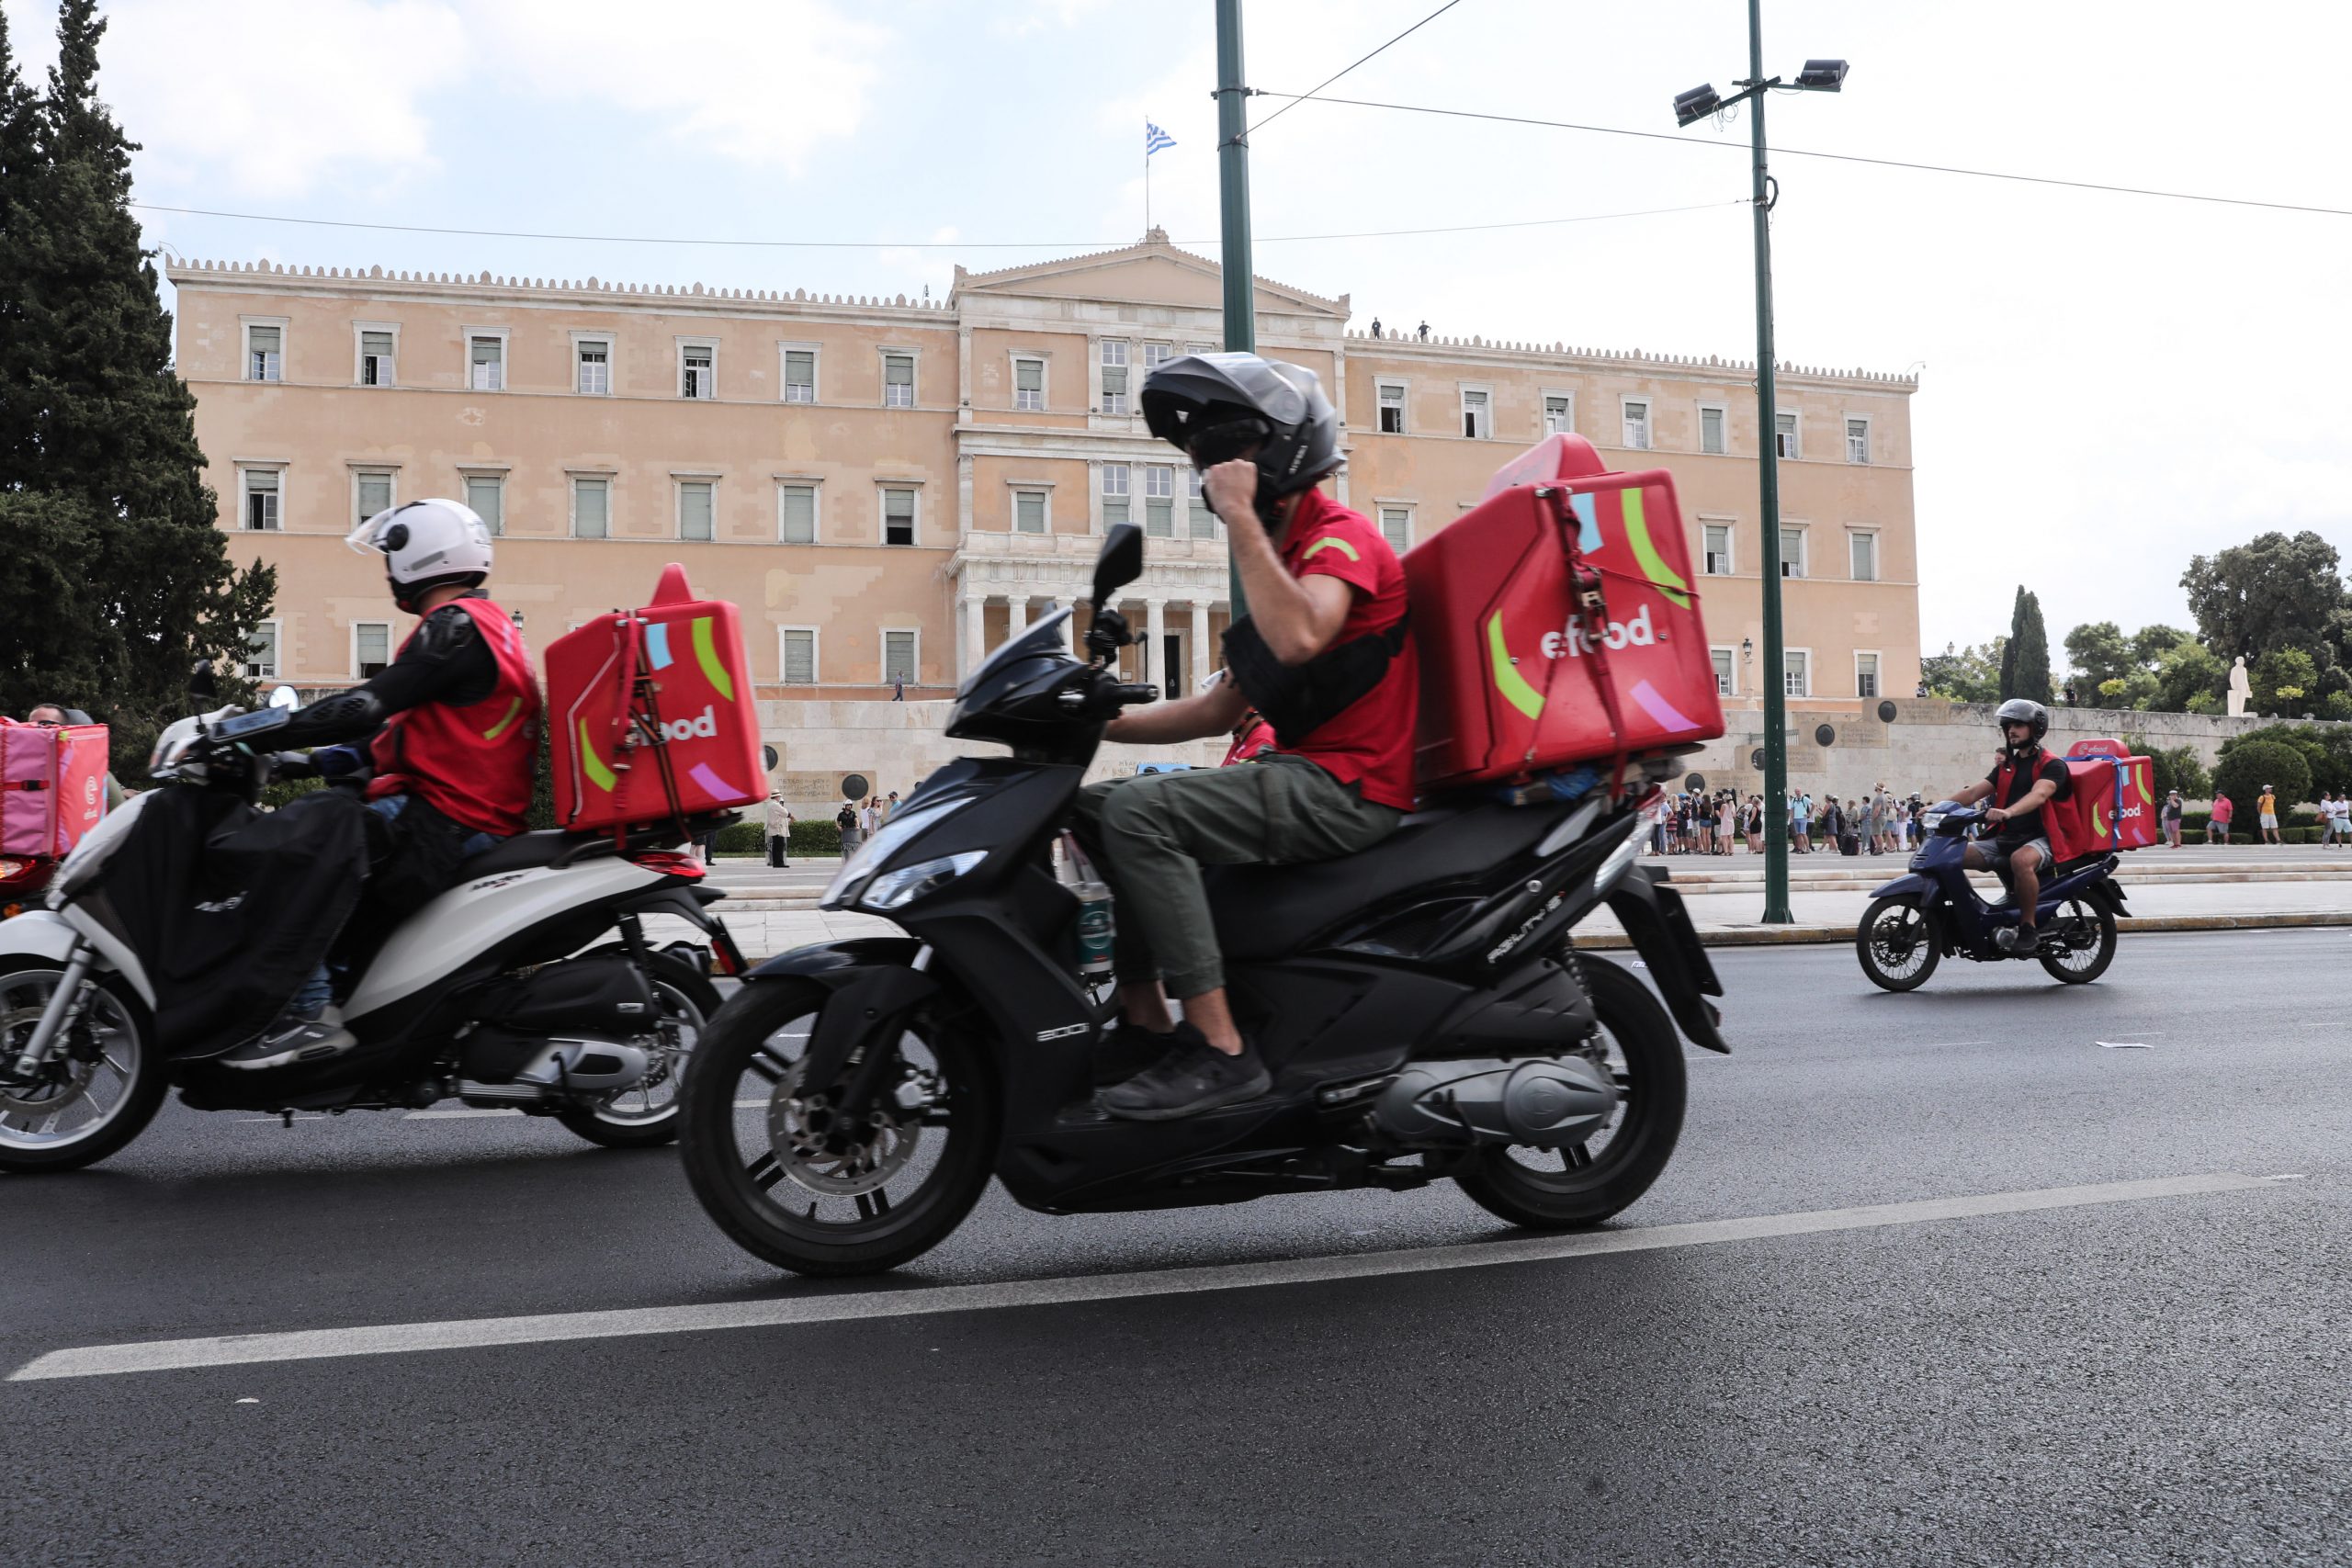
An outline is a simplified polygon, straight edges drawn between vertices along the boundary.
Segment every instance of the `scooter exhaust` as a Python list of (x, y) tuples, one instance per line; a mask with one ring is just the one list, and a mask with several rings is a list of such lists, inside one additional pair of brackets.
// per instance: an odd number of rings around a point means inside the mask
[(489, 1084), (468, 1079), (460, 1085), (460, 1097), (469, 1102), (477, 1100), (530, 1104), (567, 1093), (600, 1094), (628, 1089), (643, 1080), (650, 1067), (650, 1057), (643, 1047), (602, 1040), (561, 1039), (548, 1043), (506, 1084)]
[(1608, 1123), (1620, 1100), (1614, 1080), (1587, 1059), (1572, 1057), (1518, 1060), (1473, 1060), (1416, 1063), (1407, 1067), (1373, 1102), (1374, 1124), (1407, 1145), (1460, 1147), (1484, 1144), (1515, 1145), (1549, 1148), (1581, 1143)]

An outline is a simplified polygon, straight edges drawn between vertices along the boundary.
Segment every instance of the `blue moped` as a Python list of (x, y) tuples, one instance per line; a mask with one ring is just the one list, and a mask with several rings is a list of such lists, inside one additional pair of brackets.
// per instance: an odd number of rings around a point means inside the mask
[(1928, 837), (1909, 863), (1910, 873), (1878, 888), (1859, 926), (1855, 942), (1861, 968), (1873, 984), (1892, 992), (1910, 991), (1925, 982), (1946, 953), (1983, 962), (2031, 956), (2057, 981), (2081, 985), (2098, 978), (2112, 961), (2118, 940), (2118, 918), (2126, 912), (2123, 891), (2112, 878), (2120, 857), (2102, 852), (2077, 857), (2043, 873), (2037, 903), (2038, 943), (2010, 951), (1995, 945), (1994, 932), (2018, 922), (2013, 892), (1988, 905), (1969, 882), (1963, 861), (1966, 846), (1985, 822), (1983, 809), (1945, 802), (1928, 810), (1921, 819)]

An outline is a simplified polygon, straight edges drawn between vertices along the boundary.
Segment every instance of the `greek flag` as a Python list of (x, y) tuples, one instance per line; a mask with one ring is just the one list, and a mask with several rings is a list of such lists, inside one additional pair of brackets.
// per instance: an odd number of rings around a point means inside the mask
[(1156, 125), (1147, 120), (1146, 132), (1146, 152), (1147, 157), (1159, 151), (1175, 145), (1175, 140)]

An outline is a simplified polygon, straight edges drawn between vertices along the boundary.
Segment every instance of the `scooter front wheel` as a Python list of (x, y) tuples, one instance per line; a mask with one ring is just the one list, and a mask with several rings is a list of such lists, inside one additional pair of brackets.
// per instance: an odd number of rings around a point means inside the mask
[[(107, 976), (96, 981), (85, 1013), (34, 1085), (0, 1088), (0, 1171), (30, 1174), (74, 1170), (106, 1158), (131, 1142), (153, 1118), (168, 1088), (166, 1074), (155, 1044), (152, 1017), (140, 1000), (117, 980)], [(28, 1042), (63, 976), (55, 964), (27, 961), (11, 965), (0, 976), (0, 1051), (11, 1064)]]
[(1857, 929), (1856, 950), (1864, 975), (1874, 984), (1890, 992), (1907, 992), (1919, 987), (1933, 974), (1941, 957), (1933, 929), (1916, 896), (1885, 896), (1871, 904)]
[(803, 1083), (801, 1070), (811, 1033), (832, 993), (808, 981), (780, 979), (748, 982), (719, 1011), (691, 1059), (681, 1100), (680, 1142), (689, 1182), (708, 1214), (739, 1246), (779, 1268), (818, 1277), (883, 1272), (924, 1253), (954, 1231), (985, 1190), (992, 1166), (1000, 1118), (998, 1089), (976, 1040), (921, 1012), (888, 1048), (881, 1091), (857, 1125), (846, 1126), (831, 1114), (831, 1102), (864, 1058), (854, 1053), (840, 1081), (824, 1085)]

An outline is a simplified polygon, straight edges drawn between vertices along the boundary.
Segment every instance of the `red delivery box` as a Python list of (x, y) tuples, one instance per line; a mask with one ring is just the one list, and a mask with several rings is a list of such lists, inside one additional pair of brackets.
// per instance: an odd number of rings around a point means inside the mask
[(0, 722), (0, 854), (59, 858), (70, 852), (105, 816), (109, 733), (105, 726), (47, 727)]
[(1556, 434), (1498, 470), (1483, 502), (1411, 550), (1404, 561), (1424, 683), (1416, 762), (1424, 790), (1514, 779), (1566, 764), (1692, 746), (1722, 736), (1725, 728), (1672, 478), (1666, 470), (1608, 472), (1588, 440)]
[(593, 830), (729, 810), (765, 799), (768, 793), (755, 703), (736, 604), (694, 598), (682, 565), (666, 566), (650, 605), (605, 615), (550, 643), (546, 654), (551, 762), (558, 823), (570, 829)]
[(2056, 807), (2067, 812), (2075, 847), (2079, 853), (2135, 849), (2154, 845), (2158, 840), (2157, 803), (2154, 797), (2152, 758), (2132, 755), (2120, 740), (2090, 738), (2075, 743), (2063, 760), (2070, 776), (2071, 795)]

